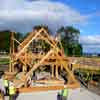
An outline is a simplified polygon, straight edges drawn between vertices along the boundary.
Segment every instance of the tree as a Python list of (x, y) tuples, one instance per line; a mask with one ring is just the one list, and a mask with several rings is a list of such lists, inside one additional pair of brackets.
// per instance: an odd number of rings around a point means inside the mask
[(7, 30), (5, 31), (1, 31), (0, 34), (0, 51), (7, 51), (8, 53), (9, 50), (10, 40), (10, 36), (9, 32), (11, 32)]
[[(77, 52), (76, 54), (76, 50), (77, 48), (79, 53), (81, 51), (83, 50), (79, 50), (79, 44), (80, 46), (79, 42), (79, 39), (80, 31), (77, 29), (71, 26), (66, 26), (68, 27), (61, 27), (57, 32), (59, 36), (60, 34), (61, 38), (61, 42), (64, 49), (66, 55), (72, 56), (73, 55), (77, 55), (78, 54), (79, 55)], [(80, 49), (82, 49), (81, 47)]]
[(15, 38), (20, 42), (22, 42), (23, 36), (20, 32), (16, 32), (18, 33), (15, 33)]
[[(8, 30), (4, 30), (6, 31), (1, 31), (0, 34), (0, 42), (1, 40), (0, 45), (0, 51), (4, 51), (9, 52), (10, 42), (10, 33), (12, 33)], [(22, 34), (20, 33), (16, 33), (15, 36), (15, 37), (19, 42), (22, 38)]]
[(82, 52), (83, 50), (82, 45), (78, 43), (76, 46), (76, 47), (73, 48), (73, 55), (78, 56), (82, 56)]

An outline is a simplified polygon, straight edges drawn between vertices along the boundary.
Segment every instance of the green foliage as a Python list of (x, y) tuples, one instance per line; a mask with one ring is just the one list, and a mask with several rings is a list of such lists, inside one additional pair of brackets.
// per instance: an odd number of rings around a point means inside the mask
[(9, 59), (7, 58), (0, 58), (0, 65), (5, 64), (9, 64)]
[(77, 45), (74, 49), (75, 53), (72, 55), (78, 56), (82, 56), (82, 53), (83, 49), (81, 44), (77, 44)]
[[(10, 34), (11, 32), (7, 30), (8, 31), (1, 31), (0, 34), (0, 51), (4, 51), (9, 52), (10, 42)], [(20, 41), (22, 38), (22, 34), (20, 33), (16, 33), (15, 36), (16, 39)], [(15, 44), (15, 48), (16, 46), (18, 44)]]
[[(80, 32), (79, 30), (71, 26), (66, 26), (68, 27), (61, 27), (57, 32), (59, 36), (60, 34), (61, 38), (61, 43), (64, 49), (66, 55), (71, 56), (81, 56), (82, 54), (82, 46), (79, 42), (79, 38)], [(10, 31), (1, 31), (0, 34), (0, 51), (5, 51), (9, 52), (10, 40)], [(49, 34), (51, 33), (48, 27), (49, 26), (42, 25), (38, 25), (33, 28), (36, 30), (40, 30), (38, 29), (44, 28), (48, 33)], [(16, 39), (21, 42), (27, 37), (28, 34), (29, 36), (29, 33), (25, 35), (24, 39), (21, 33), (16, 33), (15, 36)], [(50, 45), (48, 43), (44, 42), (45, 43), (42, 43), (43, 50), (46, 52), (50, 49)], [(18, 44), (15, 43), (15, 48), (16, 48)]]
[(9, 49), (10, 41), (10, 36), (9, 31), (3, 31), (1, 32), (0, 33), (0, 51), (7, 51), (8, 53)]
[[(23, 35), (20, 33), (18, 32), (14, 34), (15, 39), (19, 41), (21, 43), (23, 40)], [(17, 50), (17, 46), (19, 45), (15, 40), (14, 44), (15, 48), (14, 46), (16, 52)]]
[(16, 34), (15, 32), (15, 37), (17, 40), (21, 42), (23, 38), (23, 35), (21, 33), (17, 32)]
[(79, 43), (79, 39), (80, 31), (77, 29), (71, 26), (66, 26), (68, 27), (61, 27), (57, 32), (59, 36), (60, 34), (61, 38), (61, 42), (64, 49), (66, 55), (71, 56), (81, 56), (82, 54), (82, 47)]

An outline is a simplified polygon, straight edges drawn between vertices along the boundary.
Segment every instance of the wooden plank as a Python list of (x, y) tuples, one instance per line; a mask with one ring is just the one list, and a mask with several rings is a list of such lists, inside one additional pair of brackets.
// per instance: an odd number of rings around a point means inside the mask
[[(25, 88), (17, 88), (17, 90), (19, 93), (23, 93), (36, 92), (47, 91), (60, 90), (64, 89), (65, 88), (70, 88), (75, 89), (76, 87), (75, 83), (73, 86), (73, 84), (69, 84), (67, 85), (62, 85), (64, 86), (59, 85), (49, 86), (37, 86)], [(81, 87), (79, 86), (81, 85), (77, 85), (77, 88)]]

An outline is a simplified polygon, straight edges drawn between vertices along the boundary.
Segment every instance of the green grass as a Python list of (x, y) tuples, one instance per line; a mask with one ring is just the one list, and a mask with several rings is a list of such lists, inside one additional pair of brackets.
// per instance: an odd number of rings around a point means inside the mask
[(9, 64), (9, 59), (7, 58), (0, 58), (0, 65), (5, 64)]

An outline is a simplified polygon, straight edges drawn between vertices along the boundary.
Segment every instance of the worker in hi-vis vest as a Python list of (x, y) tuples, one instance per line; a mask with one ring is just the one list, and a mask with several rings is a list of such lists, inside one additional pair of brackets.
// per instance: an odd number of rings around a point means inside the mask
[(3, 82), (5, 89), (5, 95), (8, 95), (9, 93), (9, 88), (8, 90), (9, 86), (9, 81), (5, 78), (4, 77)]
[(16, 88), (15, 88), (13, 83), (11, 81), (9, 84), (9, 100), (15, 100), (14, 97), (15, 99), (16, 92)]
[(62, 100), (62, 91), (59, 91), (57, 95), (57, 100)]
[(58, 92), (57, 96), (57, 100), (67, 100), (68, 96), (68, 89), (66, 87), (65, 89), (60, 91), (61, 92)]
[(62, 100), (67, 100), (68, 98), (68, 89), (66, 87), (63, 91), (62, 89)]

